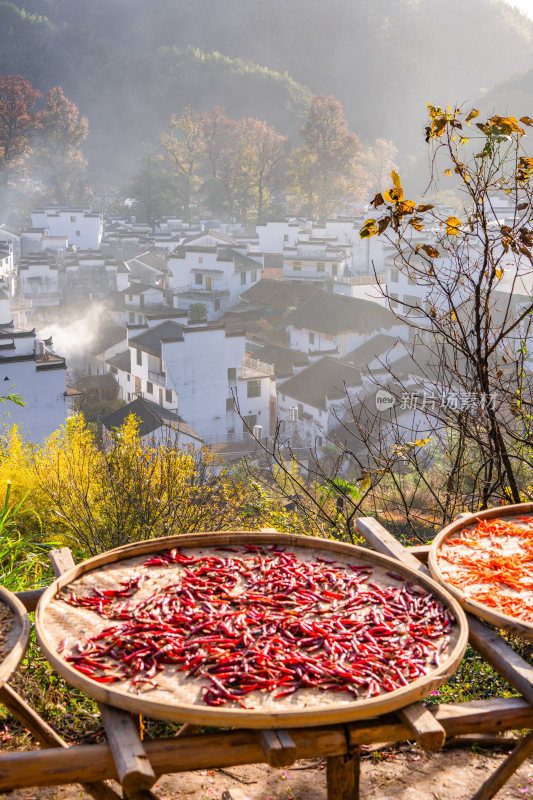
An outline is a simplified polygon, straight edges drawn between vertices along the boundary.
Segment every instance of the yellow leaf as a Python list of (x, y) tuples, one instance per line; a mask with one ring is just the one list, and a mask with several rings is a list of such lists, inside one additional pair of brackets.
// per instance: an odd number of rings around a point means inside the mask
[(430, 440), (429, 436), (428, 438), (420, 439), (414, 441), (414, 445), (417, 446), (423, 446), (426, 444), (430, 441)]
[(366, 475), (363, 479), (360, 486), (360, 490), (364, 492), (368, 490), (370, 488), (371, 484), (371, 477), (370, 475)]
[(428, 256), (432, 258), (436, 258), (440, 255), (438, 250), (431, 245), (426, 244), (422, 244), (421, 248)]
[(391, 177), (393, 181), (394, 186), (399, 190), (402, 188), (401, 183), (400, 176), (393, 170), (391, 173)]
[(469, 138), (467, 137), (461, 137), (460, 140), (460, 144), (463, 145), (467, 144), (469, 142)]
[(498, 279), (500, 279), (503, 277), (504, 273), (504, 271), (496, 268), (495, 270), (495, 274)]
[(460, 219), (455, 216), (450, 216), (446, 221), (446, 233), (449, 235), (458, 236), (459, 230), (461, 223)]
[(450, 315), (452, 320), (452, 321), (456, 321), (456, 313), (452, 310)]
[(450, 170), (449, 168), (444, 171), (443, 175), (452, 177), (451, 176), (451, 168)]
[(524, 124), (528, 126), (532, 126), (533, 124), (533, 120), (532, 118), (528, 116), (525, 116), (520, 118), (520, 121)]
[(479, 111), (476, 109), (472, 109), (472, 110), (468, 115), (465, 120), (468, 125), (469, 125), (471, 120), (477, 118), (479, 115)]
[(375, 219), (371, 218), (366, 220), (363, 226), (360, 230), (359, 234), (361, 239), (368, 238), (378, 234), (378, 227)]

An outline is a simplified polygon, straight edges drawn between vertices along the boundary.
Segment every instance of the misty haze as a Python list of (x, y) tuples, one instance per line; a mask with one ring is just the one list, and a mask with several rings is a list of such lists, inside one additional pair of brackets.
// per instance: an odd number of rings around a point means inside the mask
[[(56, 779), (71, 800), (83, 792), (100, 800), (165, 796), (205, 800), (483, 799), (532, 795), (531, 732), (533, 607), (533, 3), (492, 0), (60, 0), (0, 0), (0, 509), (0, 705), (0, 793), (30, 789), (43, 800)], [(76, 577), (43, 591), (77, 561)], [(452, 738), (459, 749), (430, 754)], [(27, 636), (36, 602), (36, 638)]]

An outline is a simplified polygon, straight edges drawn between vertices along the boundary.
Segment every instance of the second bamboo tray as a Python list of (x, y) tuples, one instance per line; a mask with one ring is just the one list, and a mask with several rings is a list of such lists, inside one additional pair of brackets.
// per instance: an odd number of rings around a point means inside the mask
[[(372, 717), (404, 707), (428, 695), (449, 679), (462, 658), (467, 642), (468, 631), (466, 618), (459, 604), (433, 580), (392, 559), (369, 550), (323, 539), (265, 532), (232, 531), (174, 536), (132, 544), (108, 552), (81, 563), (52, 583), (45, 591), (38, 604), (35, 620), (38, 641), (49, 662), (67, 681), (97, 700), (120, 708), (154, 717), (199, 725), (215, 725), (250, 728), (304, 727), (312, 725), (331, 724)], [(432, 593), (451, 613), (456, 621), (449, 644), (443, 654), (440, 666), (403, 687), (368, 699), (349, 699), (341, 703), (336, 696), (328, 702), (318, 703), (315, 696), (312, 704), (305, 707), (298, 691), (289, 697), (274, 701), (275, 707), (249, 709), (207, 706), (200, 701), (192, 702), (193, 691), (179, 687), (179, 696), (173, 697), (169, 686), (166, 691), (155, 689), (140, 695), (122, 685), (99, 683), (75, 670), (58, 652), (61, 640), (69, 631), (78, 637), (88, 631), (92, 611), (77, 616), (79, 609), (66, 606), (63, 610), (55, 598), (58, 591), (91, 572), (86, 581), (98, 581), (123, 580), (133, 568), (141, 566), (146, 555), (170, 548), (211, 550), (217, 547), (241, 544), (267, 545), (276, 544), (303, 556), (335, 557), (340, 563), (371, 564), (376, 570), (391, 571)]]
[(428, 564), (432, 577), (450, 592), (461, 604), (464, 610), (488, 622), (501, 629), (508, 631), (528, 640), (533, 640), (533, 624), (499, 612), (481, 603), (470, 598), (466, 592), (453, 584), (445, 577), (440, 568), (439, 561), (439, 551), (448, 538), (458, 535), (464, 530), (476, 525), (478, 521), (485, 519), (510, 519), (524, 515), (533, 515), (533, 503), (525, 503), (506, 506), (494, 507), (462, 518), (445, 527), (435, 538), (432, 543), (429, 551)]
[(5, 652), (5, 656), (0, 660), (0, 688), (7, 682), (18, 667), (26, 651), (28, 645), (30, 632), (30, 623), (27, 611), (17, 597), (10, 591), (0, 585), (0, 603), (4, 604), (11, 612), (12, 616), (11, 627), (5, 638), (5, 642), (1, 649)]

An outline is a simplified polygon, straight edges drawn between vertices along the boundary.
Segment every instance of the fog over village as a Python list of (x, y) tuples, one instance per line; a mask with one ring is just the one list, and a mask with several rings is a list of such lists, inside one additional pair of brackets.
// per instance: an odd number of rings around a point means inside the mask
[[(231, 461), (256, 452), (256, 443), (279, 435), (296, 445), (305, 461), (333, 446), (348, 415), (357, 416), (378, 389), (402, 387), (397, 413), (418, 439), (435, 424), (414, 413), (405, 393), (434, 390), (435, 379), (427, 375), (428, 352), (417, 355), (417, 345), (433, 335), (419, 315), (448, 301), (446, 293), (432, 298), (428, 282), (397, 267), (402, 254), (396, 241), (360, 235), (376, 192), (388, 190), (393, 170), (416, 200), (428, 179), (422, 128), (426, 103), (466, 102), (489, 110), (504, 96), (506, 108), (519, 103), (523, 114), (532, 94), (526, 79), (533, 23), (505, 4), (478, 0), (475, 12), (458, 3), (336, 3), (323, 31), (319, 4), (294, 2), (263, 19), (258, 2), (228, 4), (222, 13), (227, 23), (218, 30), (219, 5), (160, 2), (150, 10), (133, 0), (85, 4), (35, 1), (0, 4), (0, 21), (8, 41), (0, 56), (1, 314), (3, 385), (22, 397), (26, 405), (7, 408), (8, 424), (16, 423), (30, 440), (40, 443), (79, 409), (101, 428), (112, 430), (133, 411), (147, 432), (169, 427), (179, 432), (184, 444), (205, 444)], [(454, 178), (428, 190), (439, 216), (410, 230), (418, 250), (435, 239), (435, 225), (457, 214), (465, 201)], [(444, 65), (444, 37), (438, 36), (431, 59), (426, 38), (429, 11), (446, 22), (452, 6), (460, 34), (454, 52), (469, 65), (459, 71)], [(517, 283), (511, 263), (503, 270), (498, 290), (518, 305), (531, 296), (531, 275), (526, 268)], [(469, 34), (479, 13), (487, 16), (487, 41), (501, 56), (491, 78), (494, 59), (479, 59), (483, 46)], [(504, 191), (491, 197), (491, 215), (502, 222), (514, 211)], [(381, 72), (387, 51), (403, 68)], [(318, 64), (310, 52), (323, 34), (325, 43)], [(414, 59), (410, 63), (399, 45), (402, 30)], [(60, 42), (72, 55), (70, 62), (56, 51)], [(358, 441), (358, 456), (368, 451), (368, 442)], [(442, 272), (447, 270), (445, 253), (437, 261)], [(286, 32), (294, 22), (294, 43)], [(473, 74), (481, 60), (484, 73)], [(397, 89), (411, 87), (407, 98)]]

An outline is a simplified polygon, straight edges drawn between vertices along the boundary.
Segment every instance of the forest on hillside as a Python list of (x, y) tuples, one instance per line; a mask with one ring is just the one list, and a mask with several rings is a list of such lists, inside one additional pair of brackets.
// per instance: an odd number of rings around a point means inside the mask
[[(4, 33), (0, 55), (0, 74), (21, 74), (43, 93), (58, 84), (89, 120), (90, 134), (84, 148), (93, 178), (111, 186), (128, 180), (137, 168), (145, 143), (158, 141), (170, 116), (190, 105), (202, 110), (222, 105), (235, 119), (250, 116), (267, 121), (291, 139), (303, 123), (311, 95), (332, 94), (343, 104), (350, 127), (366, 145), (379, 137), (393, 140), (399, 150), (399, 166), (415, 175), (423, 144), (421, 135), (426, 103), (471, 102), (479, 106), (501, 81), (516, 81), (521, 114), (531, 100), (531, 46), (533, 26), (522, 14), (495, 0), (362, 0), (332, 0), (326, 9), (318, 0), (270, 0), (267, 6), (259, 0), (229, 0), (223, 4), (214, 0), (156, 0), (149, 4), (136, 0), (20, 0), (0, 3), (0, 28)], [(479, 36), (480, 19), (483, 23), (483, 37)]]

